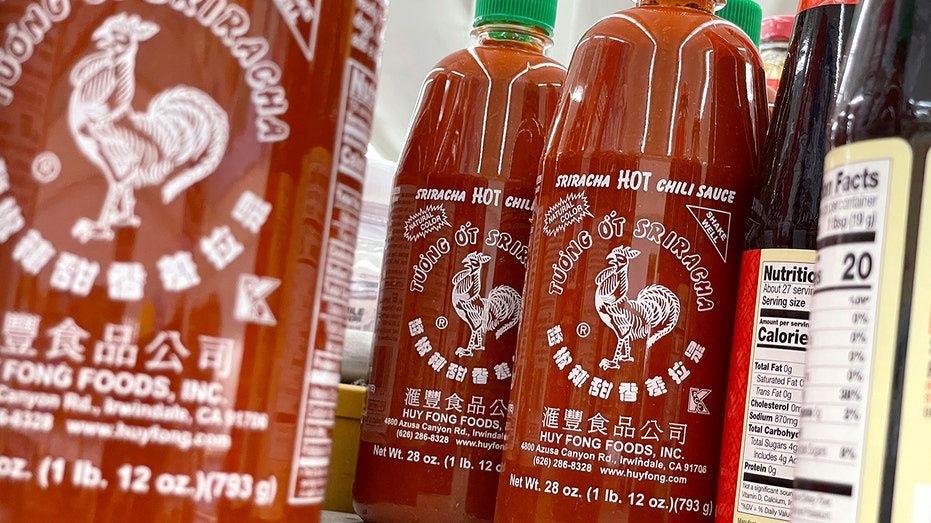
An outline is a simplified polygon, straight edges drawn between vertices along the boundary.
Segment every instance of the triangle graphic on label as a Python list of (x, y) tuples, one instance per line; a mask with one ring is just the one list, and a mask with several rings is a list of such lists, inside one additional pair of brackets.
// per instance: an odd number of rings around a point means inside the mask
[(727, 255), (730, 236), (731, 216), (730, 212), (693, 205), (687, 205), (688, 210), (710, 240), (723, 261), (727, 262)]
[(316, 4), (318, 0), (274, 0), (274, 4), (287, 24), (303, 53), (309, 62), (313, 61), (319, 18), (319, 10)]

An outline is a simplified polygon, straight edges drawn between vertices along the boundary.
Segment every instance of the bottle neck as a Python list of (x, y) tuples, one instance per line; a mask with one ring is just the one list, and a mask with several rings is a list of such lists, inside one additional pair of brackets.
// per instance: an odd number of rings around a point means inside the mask
[(528, 51), (542, 53), (552, 45), (552, 40), (542, 29), (515, 24), (499, 23), (491, 23), (474, 28), (471, 33), (480, 46), (503, 46), (519, 48)]
[(638, 6), (654, 6), (677, 7), (684, 7), (693, 8), (712, 13), (717, 10), (724, 7), (725, 2), (721, 0), (634, 0)]
[(799, 14), (810, 9), (831, 5), (854, 5), (858, 3), (858, 0), (800, 0), (797, 12)]

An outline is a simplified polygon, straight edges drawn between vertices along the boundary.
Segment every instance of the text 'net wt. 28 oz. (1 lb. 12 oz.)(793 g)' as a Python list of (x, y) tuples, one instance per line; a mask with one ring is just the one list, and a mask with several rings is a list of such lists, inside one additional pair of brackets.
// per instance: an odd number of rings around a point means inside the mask
[(11, 468), (0, 479), (0, 520), (100, 522), (315, 521), (320, 514), (326, 481), (350, 273), (373, 109), (385, 3), (378, 0), (286, 2), (220, 0), (190, 3), (132, 0), (15, 0), (3, 4), (0, 67), (0, 459)]

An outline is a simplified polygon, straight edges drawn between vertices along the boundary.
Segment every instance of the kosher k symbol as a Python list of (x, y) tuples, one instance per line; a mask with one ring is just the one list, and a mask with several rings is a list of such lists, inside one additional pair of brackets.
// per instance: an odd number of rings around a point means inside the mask
[(276, 325), (277, 321), (266, 300), (269, 295), (280, 286), (281, 281), (276, 279), (251, 275), (241, 275), (239, 279), (235, 306), (234, 317), (238, 320), (245, 322), (271, 326)]
[(687, 411), (691, 413), (704, 414), (709, 415), (710, 411), (704, 402), (705, 398), (710, 395), (712, 391), (709, 389), (705, 389), (689, 388), (688, 405)]

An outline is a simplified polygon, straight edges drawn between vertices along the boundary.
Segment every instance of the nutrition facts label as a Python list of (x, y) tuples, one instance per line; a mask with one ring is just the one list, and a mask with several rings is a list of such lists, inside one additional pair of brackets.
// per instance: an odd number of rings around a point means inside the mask
[(741, 474), (738, 484), (737, 512), (788, 521), (791, 514), (792, 485), (798, 441), (805, 354), (809, 339), (809, 308), (814, 278), (813, 263), (763, 260), (761, 264), (752, 364), (749, 377)]
[(892, 159), (879, 159), (830, 167), (824, 176), (818, 243), (817, 277), (811, 311), (812, 343), (807, 356), (807, 382), (802, 419), (803, 440), (799, 446), (794, 522), (854, 522), (858, 518), (856, 497), (862, 486), (863, 458), (867, 436), (871, 376), (874, 358), (873, 347), (878, 327), (879, 298), (878, 285), (883, 270), (882, 248), (887, 227), (886, 214), (893, 163)]

